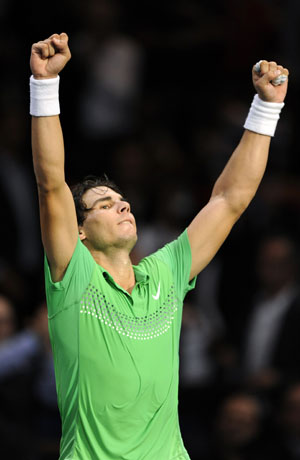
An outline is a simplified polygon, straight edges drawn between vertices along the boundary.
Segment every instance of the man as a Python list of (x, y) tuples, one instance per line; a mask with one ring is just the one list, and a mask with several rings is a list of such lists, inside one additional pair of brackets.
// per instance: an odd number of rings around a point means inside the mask
[(274, 62), (262, 61), (258, 72), (253, 69), (253, 82), (258, 93), (247, 118), (242, 139), (215, 185), (210, 200), (179, 238), (151, 256), (146, 258), (135, 268), (131, 263), (129, 254), (137, 239), (136, 226), (129, 204), (111, 182), (87, 181), (75, 189), (78, 221), (71, 191), (65, 182), (63, 137), (59, 120), (58, 75), (70, 58), (67, 34), (53, 34), (49, 39), (33, 44), (31, 58), (31, 84), (32, 145), (34, 166), (39, 196), (42, 237), (46, 255), (45, 265), (50, 334), (54, 355), (59, 406), (62, 418), (61, 459), (102, 460), (165, 460), (189, 458), (181, 440), (177, 410), (178, 374), (178, 349), (182, 305), (185, 295), (194, 285), (194, 278), (211, 260), (254, 195), (265, 170), (271, 135), (273, 135), (287, 89), (287, 81), (276, 87), (270, 82), (280, 75), (288, 75), (288, 71)]

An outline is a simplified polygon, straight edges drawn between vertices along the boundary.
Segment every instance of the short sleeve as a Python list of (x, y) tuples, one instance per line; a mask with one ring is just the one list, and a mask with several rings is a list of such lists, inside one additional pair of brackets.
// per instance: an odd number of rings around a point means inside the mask
[(60, 312), (62, 309), (67, 308), (78, 302), (90, 280), (96, 264), (89, 251), (78, 238), (77, 244), (64, 276), (62, 280), (58, 282), (52, 282), (49, 264), (46, 255), (44, 256), (45, 285), (48, 309), (49, 317), (50, 318)]
[(167, 244), (161, 249), (154, 253), (152, 256), (158, 258), (168, 266), (172, 272), (176, 284), (177, 292), (182, 294), (182, 300), (188, 292), (195, 287), (196, 277), (189, 281), (192, 260), (191, 249), (186, 229), (177, 239)]

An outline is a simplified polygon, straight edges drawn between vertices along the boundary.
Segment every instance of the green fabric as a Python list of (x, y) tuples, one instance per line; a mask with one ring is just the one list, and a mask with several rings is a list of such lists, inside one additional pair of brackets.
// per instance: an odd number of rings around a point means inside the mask
[(62, 422), (62, 434), (60, 460), (183, 460), (190, 459), (182, 443), (178, 421), (178, 373), (179, 361), (178, 354), (183, 300), (186, 293), (194, 287), (195, 281), (188, 282), (191, 264), (191, 252), (186, 230), (179, 238), (134, 266), (136, 285), (130, 295), (114, 282), (111, 276), (95, 262), (88, 250), (79, 240), (63, 280), (56, 283), (52, 283), (48, 263), (45, 257), (46, 291), (49, 315), (49, 328), (54, 357), (58, 399)]

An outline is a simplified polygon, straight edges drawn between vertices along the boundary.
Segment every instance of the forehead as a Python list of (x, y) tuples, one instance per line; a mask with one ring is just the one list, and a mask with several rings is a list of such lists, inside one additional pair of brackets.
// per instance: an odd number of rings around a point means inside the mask
[(88, 207), (90, 207), (95, 201), (96, 200), (100, 198), (104, 198), (107, 196), (114, 198), (119, 198), (122, 196), (110, 188), (105, 186), (99, 186), (90, 189), (85, 192), (83, 196), (83, 200), (87, 206)]

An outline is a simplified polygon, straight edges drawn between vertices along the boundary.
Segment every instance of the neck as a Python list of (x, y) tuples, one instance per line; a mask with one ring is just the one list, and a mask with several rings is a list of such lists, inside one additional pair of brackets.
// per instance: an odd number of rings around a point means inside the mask
[(124, 250), (117, 250), (115, 249), (108, 252), (102, 252), (94, 250), (90, 251), (96, 263), (102, 267), (107, 270), (117, 284), (130, 293), (131, 293), (135, 284), (135, 277), (133, 268), (131, 260), (128, 251)]

